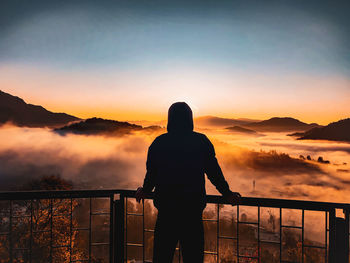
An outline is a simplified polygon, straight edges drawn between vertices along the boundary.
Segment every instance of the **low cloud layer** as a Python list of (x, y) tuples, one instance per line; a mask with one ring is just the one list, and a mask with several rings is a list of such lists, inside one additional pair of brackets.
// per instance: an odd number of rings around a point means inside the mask
[[(72, 135), (61, 136), (48, 129), (34, 128), (21, 128), (8, 125), (0, 128), (0, 180), (1, 190), (11, 190), (18, 189), (27, 182), (44, 175), (58, 174), (63, 178), (72, 182), (75, 188), (114, 188), (135, 189), (142, 184), (145, 171), (145, 165), (148, 147), (157, 134), (139, 132), (120, 137), (115, 137)], [(232, 190), (241, 192), (245, 196), (255, 196), (332, 201), (347, 202), (346, 197), (349, 193), (347, 189), (350, 183), (350, 175), (344, 162), (350, 161), (347, 145), (338, 143), (328, 143), (294, 141), (285, 135), (269, 135), (259, 138), (252, 138), (248, 136), (236, 135), (221, 131), (208, 130), (207, 134), (215, 146), (218, 159)], [(306, 155), (310, 154), (316, 157), (320, 155), (331, 160), (331, 164), (320, 164), (315, 161), (305, 161), (298, 158), (300, 154)], [(207, 181), (207, 190), (209, 194), (218, 194), (213, 185)]]
[(10, 126), (0, 128), (0, 136), (7, 139), (2, 141), (0, 148), (0, 179), (2, 190), (18, 188), (25, 181), (45, 175), (58, 174), (63, 178), (72, 181), (76, 188), (127, 188), (134, 187), (139, 184), (138, 179), (144, 172), (145, 160), (148, 146), (150, 143), (151, 137), (140, 135), (117, 137), (90, 136), (74, 135), (61, 136), (46, 129), (37, 129), (21, 128)]

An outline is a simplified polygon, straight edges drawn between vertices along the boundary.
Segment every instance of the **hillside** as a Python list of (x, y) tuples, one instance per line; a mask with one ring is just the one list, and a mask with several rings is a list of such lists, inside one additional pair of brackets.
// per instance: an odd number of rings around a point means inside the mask
[(0, 124), (10, 122), (14, 124), (19, 126), (38, 127), (58, 127), (70, 123), (70, 122), (80, 120), (79, 118), (63, 113), (54, 113), (45, 109), (41, 106), (36, 105), (28, 104), (22, 99), (20, 98), (4, 92), (0, 90)]
[(226, 129), (230, 131), (238, 133), (253, 134), (257, 134), (257, 132), (253, 130), (245, 128), (238, 126), (234, 126), (232, 127), (227, 127)]
[(280, 132), (301, 131), (305, 131), (316, 127), (320, 127), (319, 125), (314, 123), (310, 124), (305, 123), (293, 118), (287, 117), (279, 118), (281, 117), (275, 117), (270, 119), (262, 121), (243, 125), (244, 128), (251, 129), (256, 131), (265, 132)]
[(213, 116), (203, 116), (201, 117), (195, 118), (194, 121), (195, 126), (206, 127), (221, 127), (223, 128), (231, 126), (240, 126), (248, 124), (253, 122), (257, 122), (259, 120), (243, 119), (238, 119), (224, 118)]
[(127, 134), (134, 131), (141, 131), (153, 132), (158, 131), (162, 128), (158, 126), (151, 126), (143, 128), (141, 125), (131, 124), (127, 122), (121, 122), (113, 120), (109, 120), (100, 118), (91, 118), (80, 122), (65, 126), (61, 128), (55, 129), (55, 133), (56, 132), (63, 135), (69, 133), (91, 135), (103, 134), (108, 135), (122, 135)]
[(320, 140), (344, 141), (350, 141), (350, 118), (346, 118), (348, 119), (339, 120), (341, 121), (331, 123), (328, 125), (324, 127), (318, 128), (314, 128), (302, 134), (299, 134), (300, 137), (297, 139), (301, 140), (305, 139)]

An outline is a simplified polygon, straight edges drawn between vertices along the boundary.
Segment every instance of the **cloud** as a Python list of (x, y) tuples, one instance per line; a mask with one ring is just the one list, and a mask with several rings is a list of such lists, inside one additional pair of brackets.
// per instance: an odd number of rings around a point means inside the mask
[[(63, 178), (73, 182), (75, 188), (105, 189), (110, 188), (135, 189), (142, 184), (145, 173), (145, 165), (148, 147), (157, 134), (139, 132), (121, 137), (89, 136), (69, 134), (65, 136), (61, 136), (48, 129), (36, 128), (22, 128), (8, 125), (0, 128), (0, 138), (7, 138), (0, 141), (0, 180), (1, 190), (17, 189), (30, 180), (44, 175), (59, 174)], [(205, 131), (214, 144), (219, 162), (231, 189), (240, 192), (245, 196), (333, 201), (346, 202), (345, 198), (349, 194), (350, 174), (336, 171), (346, 165), (328, 165), (305, 161), (298, 159), (300, 151), (304, 154), (309, 149), (308, 143), (297, 141), (295, 147), (289, 137), (278, 135), (268, 135), (262, 138), (254, 138), (235, 135), (212, 130)], [(327, 151), (329, 159), (341, 161), (349, 159), (349, 153)], [(208, 194), (218, 194), (214, 186), (207, 180), (206, 188)], [(315, 147), (327, 147), (317, 142), (314, 142)], [(333, 145), (334, 149), (345, 147)], [(303, 144), (307, 149), (299, 150)], [(264, 141), (266, 145), (259, 149)]]
[(269, 172), (269, 176), (274, 177), (276, 173), (284, 175), (287, 175), (291, 173), (325, 173), (318, 165), (312, 163), (306, 162), (302, 160), (290, 157), (288, 154), (283, 153), (279, 153), (275, 151), (271, 151), (267, 152), (263, 151), (258, 152), (256, 151), (243, 150), (238, 154), (228, 154), (224, 157), (224, 161), (225, 165), (229, 168), (244, 168), (251, 169), (256, 171), (265, 172)]
[(77, 188), (115, 188), (119, 187), (128, 188), (135, 188), (141, 183), (140, 178), (144, 173), (147, 149), (153, 135), (143, 135), (143, 134), (123, 136), (122, 138), (115, 137), (68, 135), (63, 137), (54, 133), (47, 129), (39, 129), (20, 128), (12, 126), (7, 126), (0, 129), (0, 136), (8, 140), (1, 140), (0, 151), (0, 180), (2, 190), (19, 187), (25, 181), (44, 175), (59, 174), (64, 178), (71, 180)]
[[(251, 139), (249, 136), (235, 135), (223, 132), (208, 131), (208, 135), (214, 143), (217, 153), (217, 157), (225, 175), (233, 191), (240, 191), (243, 195), (248, 196), (309, 200), (341, 202), (347, 202), (346, 197), (349, 193), (348, 184), (350, 181), (350, 174), (343, 172), (339, 172), (339, 169), (346, 169), (350, 159), (350, 155), (346, 150), (349, 144), (335, 142), (315, 141), (310, 142), (306, 141), (295, 141), (284, 134), (266, 133), (264, 137)], [(326, 160), (331, 160), (331, 164), (321, 164), (315, 161), (306, 161), (298, 159), (301, 153), (305, 156), (310, 154), (314, 159), (322, 155)], [(207, 188), (213, 193), (218, 193), (208, 182)], [(255, 181), (255, 187), (252, 185)]]
[(265, 143), (261, 143), (261, 146), (271, 146), (275, 147), (278, 146), (287, 147), (291, 149), (300, 150), (306, 150), (310, 152), (321, 152), (319, 151), (327, 152), (331, 152), (340, 151), (348, 153), (350, 153), (350, 145), (347, 143), (340, 143), (335, 145), (334, 143), (330, 142), (324, 142), (320, 144), (306, 144), (286, 143), (281, 144), (277, 143), (271, 143), (267, 142)]

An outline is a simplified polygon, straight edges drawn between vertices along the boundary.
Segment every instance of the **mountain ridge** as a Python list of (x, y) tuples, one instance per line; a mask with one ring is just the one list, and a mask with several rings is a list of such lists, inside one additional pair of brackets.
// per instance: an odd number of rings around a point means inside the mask
[(230, 126), (241, 126), (250, 123), (254, 122), (258, 122), (259, 120), (250, 119), (246, 118), (236, 118), (238, 119), (230, 118), (225, 118), (209, 115), (205, 115), (207, 116), (201, 116), (193, 119), (196, 126), (209, 126), (220, 127), (224, 128)]
[(266, 132), (278, 132), (299, 131), (306, 131), (312, 128), (319, 127), (323, 127), (315, 123), (308, 124), (300, 121), (300, 120), (290, 117), (272, 117), (272, 118), (258, 122), (249, 123), (249, 124), (242, 125), (243, 128), (251, 129), (255, 131)]
[(64, 135), (68, 133), (90, 135), (97, 135), (101, 134), (108, 135), (123, 135), (128, 134), (135, 131), (141, 131), (156, 132), (162, 129), (161, 127), (157, 126), (153, 126), (143, 127), (140, 125), (132, 124), (128, 122), (124, 122), (94, 117), (90, 118), (71, 124), (67, 125), (63, 127), (54, 129), (54, 131), (62, 135)]
[[(0, 90), (0, 124), (11, 122), (16, 125), (20, 126), (39, 127), (64, 128), (61, 126), (66, 126), (73, 122), (82, 121), (80, 118), (64, 113), (55, 113), (47, 110), (43, 107), (39, 105), (28, 104), (21, 98), (4, 92)], [(234, 128), (234, 130), (243, 132), (242, 128), (258, 132), (305, 132), (313, 128), (319, 128), (324, 127), (314, 123), (307, 124), (291, 117), (275, 117), (265, 120), (259, 120), (243, 118), (223, 118), (209, 115), (194, 118), (195, 127), (201, 128), (205, 127), (224, 128), (239, 126), (241, 128)], [(153, 129), (158, 129), (157, 125), (166, 126), (166, 119), (157, 123)], [(137, 125), (140, 123), (130, 121), (129, 124), (133, 123)], [(106, 126), (107, 131), (112, 127)], [(115, 128), (119, 129), (119, 123)], [(101, 122), (100, 125), (104, 126)], [(149, 124), (153, 122), (148, 122)]]
[(322, 140), (343, 141), (350, 142), (350, 118), (346, 118), (348, 119), (343, 119), (336, 122), (333, 122), (324, 127), (314, 128), (309, 130), (304, 133), (300, 133), (292, 134), (292, 136), (299, 136), (298, 140), (312, 139), (310, 140)]
[(0, 124), (3, 124), (9, 122), (14, 124), (18, 126), (39, 127), (58, 127), (67, 124), (71, 122), (80, 120), (80, 118), (64, 113), (55, 113), (50, 111), (39, 105), (35, 105), (27, 103), (21, 98), (10, 94), (0, 90)]
[(252, 134), (257, 134), (257, 132), (253, 130), (245, 128), (238, 126), (231, 126), (233, 127), (229, 127), (225, 128), (225, 129), (230, 131), (239, 133)]

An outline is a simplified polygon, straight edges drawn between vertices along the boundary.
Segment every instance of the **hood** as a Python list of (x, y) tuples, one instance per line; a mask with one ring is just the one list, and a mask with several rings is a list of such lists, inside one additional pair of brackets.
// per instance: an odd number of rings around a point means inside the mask
[(178, 133), (189, 132), (193, 131), (194, 126), (193, 123), (192, 109), (184, 102), (177, 102), (173, 104), (172, 104), (168, 112), (168, 121), (167, 128), (168, 132), (173, 133)]

